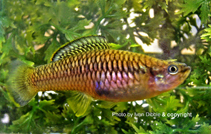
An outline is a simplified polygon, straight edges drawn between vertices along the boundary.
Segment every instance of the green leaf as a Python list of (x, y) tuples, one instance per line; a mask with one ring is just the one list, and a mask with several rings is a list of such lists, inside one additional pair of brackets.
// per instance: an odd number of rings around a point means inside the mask
[(13, 121), (13, 125), (11, 127), (10, 125), (10, 129), (14, 130), (17, 129), (17, 126), (20, 130), (22, 128), (25, 132), (29, 130), (29, 123), (31, 119), (31, 115), (30, 117), (31, 113), (27, 112), (29, 113), (25, 113), (27, 114), (21, 116), (18, 120)]
[(206, 56), (199, 56), (199, 58), (200, 58), (202, 63), (206, 63), (205, 64), (210, 62), (210, 58), (209, 60)]
[(174, 96), (169, 96), (171, 97), (167, 100), (166, 111), (170, 112), (175, 111), (176, 111), (178, 107), (182, 107), (184, 105), (181, 104), (179, 99), (175, 99), (177, 98)]
[(101, 0), (97, 1), (97, 3), (99, 6), (102, 12), (102, 15), (105, 16), (105, 12), (106, 2), (105, 0)]
[(117, 4), (118, 6), (122, 5), (127, 1), (125, 0), (116, 0), (114, 4)]
[(199, 108), (206, 105), (207, 104), (203, 101), (199, 101), (198, 104), (198, 108)]
[(37, 133), (42, 133), (42, 131), (40, 127), (40, 126), (35, 124), (35, 119), (39, 117), (35, 116), (33, 111), (32, 111), (30, 112), (29, 112), (23, 115), (17, 120), (13, 121), (13, 125), (12, 125), (8, 128), (14, 132), (23, 132), (27, 133), (31, 131), (30, 130)]
[(8, 39), (6, 43), (4, 44), (3, 44), (2, 48), (0, 52), (2, 51), (2, 53), (3, 51), (5, 55), (9, 54), (10, 50), (13, 49), (12, 44), (12, 38), (13, 40), (12, 36), (14, 35), (11, 35)]
[(206, 24), (206, 23), (208, 20), (208, 14), (210, 13), (210, 9), (208, 8), (210, 8), (208, 4), (209, 4), (209, 2), (205, 0), (202, 4), (200, 9), (201, 11), (201, 15), (200, 15), (202, 23), (205, 24)]
[(130, 134), (132, 133), (128, 132), (122, 128), (123, 129), (121, 129), (124, 134)]
[[(195, 118), (194, 116), (192, 119), (192, 122), (195, 123), (199, 121), (200, 119), (198, 113)], [(195, 125), (195, 124), (194, 123), (194, 125)]]
[(172, 0), (166, 0), (166, 2), (167, 6), (169, 2), (174, 1)]
[(114, 109), (115, 109), (116, 112), (122, 112), (128, 108), (128, 106), (127, 102), (119, 102)]
[(185, 4), (182, 5), (182, 10), (179, 11), (178, 14), (183, 13), (184, 13), (184, 17), (185, 16), (192, 12), (193, 14), (203, 2), (203, 0), (193, 0), (195, 1), (191, 0), (186, 0)]
[(210, 126), (208, 123), (203, 123), (201, 127), (200, 128), (200, 132), (201, 134), (205, 134), (210, 133), (211, 128), (211, 124)]
[(54, 112), (46, 111), (45, 114), (46, 118), (45, 119), (46, 123), (53, 124), (57, 124), (62, 123), (63, 118), (62, 115), (58, 114), (57, 114)]
[(51, 44), (50, 46), (49, 44), (49, 46), (45, 52), (45, 56), (44, 60), (49, 62), (47, 63), (49, 63), (51, 58), (53, 54), (60, 46), (60, 44), (55, 40), (53, 40)]
[(46, 110), (48, 109), (49, 111), (48, 107), (52, 105), (52, 103), (53, 105), (55, 100), (51, 99), (52, 100), (44, 100), (39, 103), (39, 108), (42, 108)]
[(207, 33), (205, 33), (201, 35), (201, 39), (205, 39), (206, 41), (210, 41), (211, 39), (210, 40), (211, 36), (211, 25), (207, 25), (210, 27), (203, 30)]
[(92, 21), (90, 20), (82, 19), (84, 20), (81, 20), (77, 23), (78, 24), (70, 29), (66, 30), (67, 29), (62, 29), (62, 31), (65, 35), (68, 40), (71, 41), (75, 39), (76, 37), (80, 37), (81, 35), (77, 33), (77, 32), (81, 30), (85, 30), (85, 26), (90, 25), (88, 24)]
[(149, 131), (150, 133), (151, 134), (167, 133), (171, 133), (172, 131), (172, 129), (168, 126), (165, 124), (161, 122), (155, 121), (154, 126), (153, 124), (152, 129), (155, 131)]
[(146, 132), (140, 125), (138, 129), (136, 126), (136, 125), (132, 124), (134, 123), (128, 122), (126, 120), (126, 123), (132, 126), (136, 133), (142, 133), (142, 134), (146, 133)]
[(70, 29), (71, 31), (76, 32), (80, 30), (86, 29), (85, 28), (85, 26), (90, 25), (88, 24), (92, 21), (91, 20), (83, 19), (84, 20), (80, 20), (77, 24), (77, 25)]

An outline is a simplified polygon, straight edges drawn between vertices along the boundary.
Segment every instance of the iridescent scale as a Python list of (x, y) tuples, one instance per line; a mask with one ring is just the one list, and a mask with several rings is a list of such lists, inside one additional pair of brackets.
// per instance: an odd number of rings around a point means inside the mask
[(75, 55), (66, 57), (46, 65), (39, 66), (34, 69), (31, 80), (33, 86), (41, 91), (52, 90), (75, 90), (83, 92), (88, 94), (97, 99), (112, 100), (118, 101), (120, 100), (125, 101), (134, 99), (135, 95), (143, 94), (147, 92), (146, 88), (147, 84), (145, 80), (149, 78), (149, 71), (148, 67), (155, 66), (164, 66), (165, 62), (160, 62), (160, 60), (144, 55), (125, 51), (117, 50), (110, 50), (107, 49), (103, 50), (94, 50), (82, 53), (79, 53)]

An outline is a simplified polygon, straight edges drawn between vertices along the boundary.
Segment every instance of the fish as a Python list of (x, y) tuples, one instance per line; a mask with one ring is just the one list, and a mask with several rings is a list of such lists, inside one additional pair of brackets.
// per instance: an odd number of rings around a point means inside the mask
[(15, 68), (8, 83), (8, 90), (16, 106), (24, 106), (40, 91), (61, 91), (68, 90), (72, 91), (71, 98), (69, 101), (74, 112), (78, 116), (82, 116), (93, 99), (114, 102), (124, 102), (140, 100), (151, 98), (173, 89), (182, 84), (189, 75), (192, 69), (184, 63), (181, 63), (173, 61), (162, 60), (143, 54), (120, 50), (115, 50), (111, 49), (104, 36), (85, 36), (87, 37), (82, 37), (67, 43), (63, 45), (54, 52), (50, 63), (44, 65), (40, 65), (36, 67), (31, 66), (21, 63), (14, 65)]

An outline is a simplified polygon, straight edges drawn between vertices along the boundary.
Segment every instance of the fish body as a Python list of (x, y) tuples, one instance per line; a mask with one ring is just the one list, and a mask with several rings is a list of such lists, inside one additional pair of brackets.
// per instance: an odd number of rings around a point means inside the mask
[[(37, 68), (32, 69), (32, 73), (29, 78), (30, 82), (28, 84), (38, 91), (44, 91), (53, 90), (57, 91), (66, 90), (74, 90), (86, 93), (90, 95), (94, 98), (102, 100), (117, 101), (131, 101), (148, 98), (155, 96), (165, 91), (170, 90), (174, 88), (179, 84), (180, 84), (184, 81), (180, 81), (188, 76), (183, 73), (171, 76), (168, 72), (168, 66), (172, 65), (172, 63), (170, 62), (163, 61), (141, 54), (118, 50), (111, 50), (107, 49), (107, 50), (92, 51), (72, 56), (56, 61), (52, 63), (36, 67)], [(174, 64), (181, 67), (179, 69), (186, 71), (190, 68), (183, 64)]]
[(119, 50), (111, 50), (103, 37), (93, 36), (81, 38), (63, 46), (54, 53), (51, 63), (35, 67), (31, 67), (24, 65), (18, 66), (11, 80), (11, 85), (9, 89), (15, 101), (21, 106), (26, 104), (36, 95), (38, 91), (47, 91), (52, 90), (57, 91), (70, 90), (77, 91), (96, 99), (116, 102), (120, 102), (140, 100), (150, 98), (173, 89), (185, 81), (190, 72), (190, 67), (183, 63), (173, 62), (161, 60), (142, 54)]

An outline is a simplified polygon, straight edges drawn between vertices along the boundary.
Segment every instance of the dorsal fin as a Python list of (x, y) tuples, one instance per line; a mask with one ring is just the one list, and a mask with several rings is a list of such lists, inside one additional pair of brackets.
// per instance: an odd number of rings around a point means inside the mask
[(69, 56), (84, 52), (90, 51), (93, 50), (97, 50), (108, 49), (109, 47), (109, 46), (105, 38), (106, 37), (100, 36), (86, 36), (88, 37), (84, 37), (74, 40), (63, 45), (57, 50), (56, 50), (52, 56), (51, 61), (56, 61), (66, 57)]

